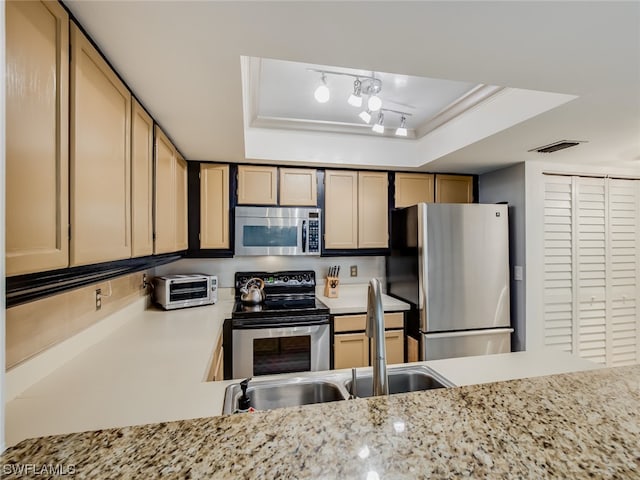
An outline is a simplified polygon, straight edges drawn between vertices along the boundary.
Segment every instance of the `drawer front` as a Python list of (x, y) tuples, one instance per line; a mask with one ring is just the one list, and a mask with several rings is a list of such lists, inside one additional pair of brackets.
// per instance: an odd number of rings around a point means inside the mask
[(359, 331), (364, 331), (366, 328), (366, 314), (358, 314), (356, 315), (342, 315), (334, 317), (334, 332)]
[(384, 313), (384, 319), (385, 329), (395, 329), (404, 328), (404, 316), (403, 312), (394, 312), (390, 313)]

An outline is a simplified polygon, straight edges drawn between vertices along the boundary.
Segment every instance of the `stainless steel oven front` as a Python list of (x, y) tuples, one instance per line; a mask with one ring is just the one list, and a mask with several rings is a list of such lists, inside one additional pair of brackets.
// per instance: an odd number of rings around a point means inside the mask
[(286, 325), (252, 328), (233, 328), (232, 337), (232, 368), (233, 378), (250, 377), (258, 375), (265, 375), (309, 371), (320, 371), (329, 369), (330, 357), (330, 333), (328, 320), (319, 322), (308, 322), (304, 324)]

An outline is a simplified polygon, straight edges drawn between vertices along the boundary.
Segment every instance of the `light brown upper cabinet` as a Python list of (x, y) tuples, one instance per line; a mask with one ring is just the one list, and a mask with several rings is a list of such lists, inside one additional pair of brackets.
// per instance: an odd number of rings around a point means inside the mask
[(151, 255), (153, 250), (153, 122), (151, 118), (134, 98), (132, 107), (131, 162), (132, 202), (132, 257)]
[(447, 175), (435, 174), (435, 201), (439, 203), (473, 203), (473, 177), (460, 175)]
[(388, 247), (388, 172), (368, 172), (336, 171), (326, 170), (325, 175), (325, 236), (324, 241), (325, 249), (384, 248)]
[(176, 251), (186, 250), (188, 247), (188, 210), (187, 187), (187, 163), (181, 155), (177, 153), (176, 160), (176, 186), (175, 190), (176, 200)]
[(277, 194), (277, 186), (278, 174), (277, 167), (273, 167), (252, 165), (240, 165), (238, 168), (238, 204), (259, 205), (276, 205), (278, 201)]
[(160, 128), (156, 124), (155, 129), (155, 238), (154, 253), (158, 254), (179, 251), (187, 248), (187, 168), (186, 162), (180, 155), (172, 143)]
[(201, 209), (200, 228), (200, 249), (220, 249), (229, 248), (229, 165), (206, 164), (202, 163), (200, 167), (200, 205)]
[(325, 170), (325, 207), (324, 211), (325, 233), (324, 244), (326, 249), (351, 249), (358, 248), (358, 172), (335, 170)]
[(69, 260), (68, 237), (68, 94), (69, 90), (68, 67), (68, 14), (58, 2), (36, 2), (6, 1), (6, 166), (6, 275), (10, 276), (67, 267)]
[(282, 206), (317, 206), (317, 178), (315, 169), (280, 168), (280, 200), (279, 204)]
[(358, 172), (358, 248), (385, 248), (389, 246), (388, 235), (388, 176), (387, 172)]
[(395, 175), (395, 208), (401, 208), (417, 204), (422, 202), (427, 203), (434, 203), (434, 174), (411, 173), (397, 172)]
[(75, 24), (71, 22), (71, 55), (70, 165), (71, 243), (70, 253), (72, 266), (89, 264), (131, 257), (131, 209), (130, 205), (131, 183), (130, 175), (131, 97), (130, 92)]

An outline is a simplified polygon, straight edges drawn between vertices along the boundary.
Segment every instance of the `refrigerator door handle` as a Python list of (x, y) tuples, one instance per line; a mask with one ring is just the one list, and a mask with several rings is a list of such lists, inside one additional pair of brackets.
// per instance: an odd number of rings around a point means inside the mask
[(436, 333), (432, 333), (424, 334), (428, 339), (445, 338), (464, 337), (480, 335), (487, 335), (507, 333), (511, 333), (515, 330), (512, 328), (496, 328), (494, 329), (484, 329), (478, 330), (460, 331), (450, 332)]

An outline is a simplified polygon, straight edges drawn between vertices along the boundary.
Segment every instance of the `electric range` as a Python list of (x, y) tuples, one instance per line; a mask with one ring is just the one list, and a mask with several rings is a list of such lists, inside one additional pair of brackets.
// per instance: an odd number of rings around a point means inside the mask
[[(238, 378), (269, 374), (328, 370), (330, 366), (330, 343), (329, 308), (315, 297), (316, 281), (315, 272), (311, 270), (267, 272), (239, 272), (235, 274), (235, 294), (236, 300), (231, 317), (226, 321), (223, 342), (225, 350), (225, 378)], [(265, 300), (257, 304), (249, 304), (241, 301), (242, 288), (253, 278), (260, 278), (264, 283)]]

